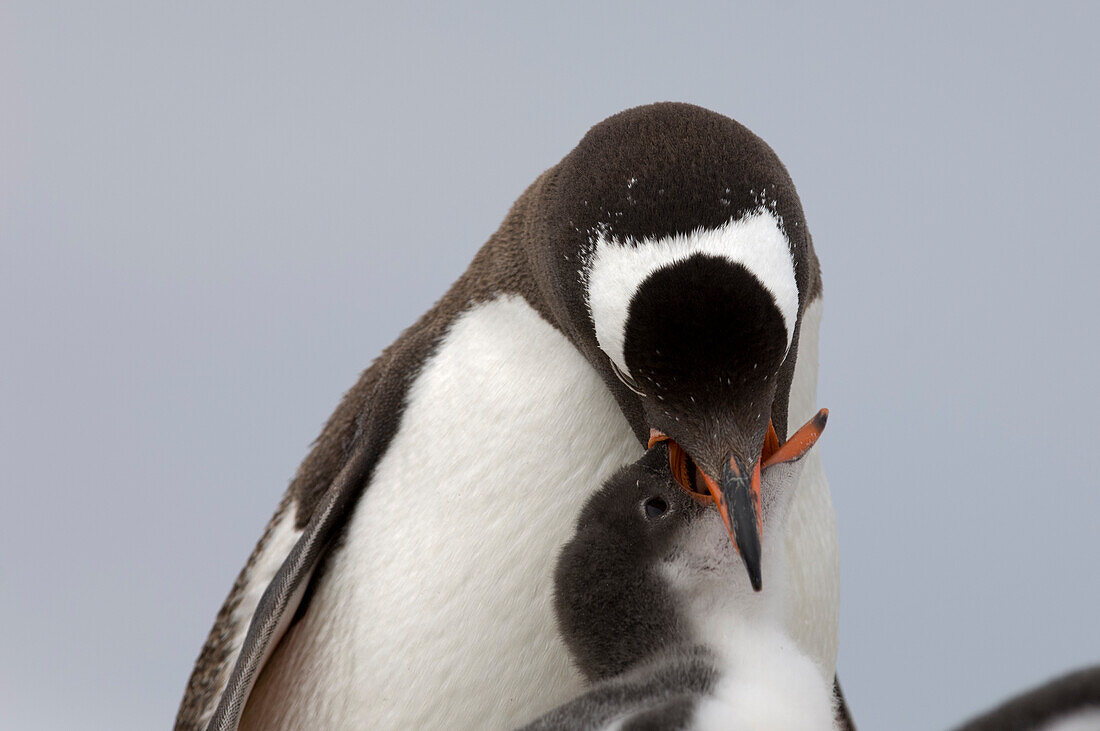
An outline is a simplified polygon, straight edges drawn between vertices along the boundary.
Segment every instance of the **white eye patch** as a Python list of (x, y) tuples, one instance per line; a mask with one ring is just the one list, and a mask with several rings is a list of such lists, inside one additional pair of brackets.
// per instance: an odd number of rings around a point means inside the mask
[(625, 375), (631, 375), (624, 359), (625, 331), (629, 305), (635, 293), (655, 271), (698, 254), (719, 257), (743, 266), (771, 293), (784, 321), (789, 349), (797, 316), (798, 295), (789, 243), (776, 216), (764, 207), (715, 229), (698, 229), (687, 234), (639, 241), (609, 239), (604, 231), (598, 231), (593, 239), (594, 249), (586, 268), (586, 293), (589, 312), (600, 348)]

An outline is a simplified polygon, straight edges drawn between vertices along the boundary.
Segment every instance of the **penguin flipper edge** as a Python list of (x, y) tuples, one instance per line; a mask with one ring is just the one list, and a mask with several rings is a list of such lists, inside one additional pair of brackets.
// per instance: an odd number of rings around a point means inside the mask
[(311, 578), (354, 507), (377, 457), (368, 440), (364, 440), (354, 452), (337, 475), (324, 500), (315, 511), (295, 544), (264, 592), (253, 614), (242, 646), (214, 712), (206, 727), (207, 731), (231, 731), (237, 728), (250, 693), (264, 665), (290, 625), (310, 583)]

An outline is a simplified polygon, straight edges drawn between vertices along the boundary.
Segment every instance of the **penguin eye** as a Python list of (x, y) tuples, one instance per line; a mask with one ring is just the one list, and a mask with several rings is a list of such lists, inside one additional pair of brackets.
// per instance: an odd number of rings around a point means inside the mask
[(668, 509), (668, 504), (664, 499), (658, 496), (653, 496), (644, 503), (644, 509), (646, 517), (650, 519), (655, 519), (660, 517), (666, 513)]
[(636, 381), (631, 377), (623, 372), (615, 361), (609, 358), (613, 371), (619, 380), (631, 390), (631, 391), (640, 396), (646, 396), (640, 388)]

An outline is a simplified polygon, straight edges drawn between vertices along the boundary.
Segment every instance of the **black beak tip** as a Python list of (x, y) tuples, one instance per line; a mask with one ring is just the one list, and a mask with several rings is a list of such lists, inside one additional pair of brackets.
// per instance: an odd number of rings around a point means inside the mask
[(755, 592), (760, 592), (762, 589), (762, 579), (760, 561), (760, 557), (757, 552), (755, 555), (742, 551), (742, 557), (747, 570), (751, 585)]
[(759, 592), (762, 587), (761, 564), (761, 537), (759, 532), (756, 508), (752, 497), (750, 471), (742, 466), (739, 474), (735, 476), (727, 465), (723, 470), (722, 493), (728, 506), (731, 525), (731, 535), (746, 568), (754, 591)]

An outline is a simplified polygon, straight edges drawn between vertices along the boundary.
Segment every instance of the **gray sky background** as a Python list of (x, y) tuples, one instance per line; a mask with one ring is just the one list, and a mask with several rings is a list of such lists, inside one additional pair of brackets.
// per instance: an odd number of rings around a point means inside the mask
[(333, 3), (291, 9), (271, 3), (49, 3), (31, 1), (0, 4), (0, 469), (4, 517), (0, 537), (0, 728), (167, 728), (213, 616), (309, 444), (361, 368), (447, 289), (528, 182), (572, 148), (590, 125), (626, 107), (658, 100), (690, 100), (739, 119), (775, 147), (797, 183), (826, 276), (820, 400), (833, 414), (821, 445), (839, 517), (843, 572), (840, 672), (857, 720), (867, 729), (941, 728), (1051, 674), (1100, 660), (1099, 483), (1094, 465), (1100, 404), (1097, 375), (1098, 107), (1095, 3), (967, 6), (953, 1), (889, 11), (884, 3), (683, 5), (635, 3), (534, 8), (520, 2), (461, 9)]

